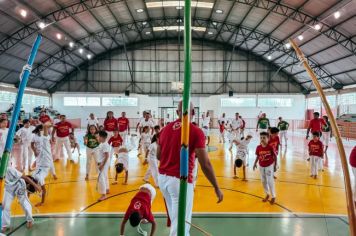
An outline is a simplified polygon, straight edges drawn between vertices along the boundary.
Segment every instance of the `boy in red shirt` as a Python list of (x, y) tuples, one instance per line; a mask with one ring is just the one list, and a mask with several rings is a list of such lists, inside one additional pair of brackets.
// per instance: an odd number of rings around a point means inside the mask
[(219, 124), (220, 134), (219, 143), (223, 143), (221, 142), (225, 143), (225, 132), (226, 128), (225, 125), (225, 121), (223, 121)]
[(123, 140), (120, 135), (118, 129), (117, 129), (113, 132), (113, 136), (109, 138), (108, 144), (111, 146), (111, 150), (109, 163), (111, 164), (112, 156), (115, 155), (113, 154), (118, 155), (119, 151), (119, 147), (123, 144)]
[[(356, 180), (356, 147), (354, 147), (351, 152), (349, 159), (350, 164), (352, 168), (352, 171), (354, 175), (354, 176)], [(356, 206), (356, 181), (354, 181), (353, 200), (354, 198), (355, 204), (355, 208)]]
[(156, 223), (153, 215), (151, 211), (151, 205), (156, 195), (156, 190), (152, 185), (148, 184), (143, 184), (145, 185), (140, 186), (139, 191), (133, 198), (126, 212), (123, 220), (121, 224), (120, 235), (124, 235), (125, 231), (125, 226), (128, 220), (133, 228), (138, 226), (137, 230), (140, 234), (147, 235), (147, 232), (143, 231), (140, 226), (140, 223), (146, 223), (148, 222), (152, 224), (150, 236), (154, 235), (156, 228)]
[(319, 159), (322, 158), (323, 158), (323, 144), (320, 140), (320, 133), (318, 132), (314, 132), (313, 135), (313, 139), (309, 142), (308, 146), (309, 152), (310, 161), (311, 165), (311, 177), (315, 179), (317, 178), (318, 171), (318, 167)]
[(257, 169), (257, 162), (259, 163), (260, 169), (261, 180), (263, 185), (266, 196), (263, 200), (263, 202), (267, 202), (270, 196), (272, 197), (270, 203), (274, 205), (276, 197), (273, 173), (276, 171), (276, 155), (274, 149), (268, 144), (269, 140), (269, 134), (266, 132), (260, 132), (260, 145), (256, 149), (256, 159), (254, 163), (253, 170)]

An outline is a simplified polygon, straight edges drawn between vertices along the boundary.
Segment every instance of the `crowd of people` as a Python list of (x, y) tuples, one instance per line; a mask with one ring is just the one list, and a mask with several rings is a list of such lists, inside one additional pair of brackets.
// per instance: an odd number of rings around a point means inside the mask
[[(178, 119), (174, 121), (155, 123), (149, 112), (144, 112), (135, 129), (136, 132), (130, 133), (130, 122), (124, 111), (117, 119), (112, 111), (108, 111), (105, 119), (101, 125), (94, 114), (90, 114), (87, 120), (87, 130), (83, 138), (86, 151), (86, 171), (85, 180), (89, 180), (92, 173), (92, 165), (94, 161), (98, 174), (97, 181), (98, 201), (104, 201), (110, 192), (109, 171), (112, 162), (116, 173), (115, 178), (112, 184), (118, 184), (117, 179), (122, 173), (125, 177), (123, 183), (128, 184), (129, 168), (129, 153), (133, 148), (138, 148), (138, 156), (144, 158), (143, 165), (148, 165), (143, 181), (145, 182), (131, 201), (121, 226), (121, 232), (123, 236), (127, 220), (134, 227), (139, 226), (143, 219), (152, 224), (151, 235), (154, 235), (156, 225), (151, 209), (151, 205), (156, 195), (156, 187), (160, 190), (164, 197), (171, 226), (170, 235), (176, 235), (180, 177), (181, 121), (181, 102), (177, 110)], [(40, 193), (41, 201), (36, 206), (45, 204), (46, 189), (45, 180), (49, 175), (57, 179), (54, 162), (62, 159), (66, 156), (68, 161), (74, 162), (73, 153), (77, 149), (79, 158), (81, 154), (80, 147), (73, 125), (67, 121), (65, 115), (59, 114), (52, 120), (45, 111), (41, 111), (38, 119), (24, 119), (18, 123), (15, 139), (20, 151), (17, 158), (12, 158), (6, 177), (2, 216), (3, 220), (2, 227), (4, 233), (10, 225), (10, 208), (12, 200), (17, 197), (25, 212), (28, 228), (32, 227), (33, 222), (31, 205), (27, 193)], [(227, 143), (231, 154), (234, 147), (236, 148), (233, 171), (235, 180), (238, 178), (237, 169), (242, 168), (242, 180), (247, 182), (247, 174), (249, 145), (254, 135), (259, 136), (259, 143), (255, 152), (256, 157), (252, 169), (259, 169), (262, 184), (265, 195), (262, 201), (272, 204), (276, 202), (275, 183), (279, 152), (283, 145), (287, 147), (289, 123), (279, 116), (277, 127), (272, 127), (270, 122), (265, 113), (261, 113), (257, 118), (256, 133), (251, 132), (245, 133), (247, 123), (238, 112), (233, 119), (228, 119), (225, 113), (218, 119), (219, 129), (219, 143)], [(212, 121), (209, 112), (202, 114), (200, 127), (195, 121), (190, 124), (188, 181), (186, 218), (187, 222), (185, 235), (189, 235), (195, 186), (197, 178), (198, 162), (208, 181), (213, 185), (219, 203), (224, 199), (216, 180), (213, 167), (210, 163), (206, 147), (210, 145), (210, 130), (212, 126)], [(310, 122), (307, 130), (306, 139), (313, 135), (308, 143), (308, 147), (311, 177), (316, 179), (319, 171), (323, 170), (324, 162), (332, 132), (330, 123), (327, 117), (320, 118), (320, 113), (315, 112), (314, 117)], [(0, 118), (0, 155), (4, 150), (9, 124), (6, 114), (2, 114)], [(350, 158), (350, 163), (356, 176), (356, 148)], [(194, 108), (189, 114), (194, 121)], [(153, 185), (148, 181), (152, 177)], [(66, 155), (62, 153), (64, 148)]]

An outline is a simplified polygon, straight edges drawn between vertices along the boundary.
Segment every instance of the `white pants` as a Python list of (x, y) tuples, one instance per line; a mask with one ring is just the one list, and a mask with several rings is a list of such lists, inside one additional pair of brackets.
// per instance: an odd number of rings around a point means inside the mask
[(48, 175), (48, 174), (50, 170), (51, 169), (47, 167), (43, 167), (37, 166), (33, 173), (32, 172), (32, 177), (37, 180), (39, 185), (42, 186), (46, 185), (45, 184), (45, 180)]
[(16, 185), (11, 187), (11, 191), (5, 189), (5, 192), (3, 197), (2, 206), (2, 227), (10, 228), (11, 224), (11, 206), (12, 202), (17, 195), (17, 197), (19, 202), (25, 213), (27, 223), (28, 222), (33, 222), (32, 213), (32, 207), (27, 195), (26, 189), (26, 185), (25, 180), (21, 179), (15, 184)]
[(107, 133), (107, 137), (106, 141), (108, 141), (113, 135), (113, 131), (106, 131)]
[(356, 201), (356, 167), (351, 167), (352, 169), (352, 171), (354, 175), (354, 185), (353, 196), (355, 203)]
[(156, 191), (154, 187), (150, 184), (146, 183), (148, 184), (141, 185), (139, 188), (139, 189), (144, 188), (149, 190), (151, 194), (151, 204), (152, 204), (156, 196)]
[(225, 130), (221, 133), (220, 131), (220, 136), (219, 141), (225, 142)]
[(28, 162), (28, 170), (30, 170), (32, 162), (32, 157), (33, 153), (30, 145), (32, 144), (28, 142), (25, 142), (20, 145), (20, 156), (19, 160), (20, 162), (17, 167), (24, 171), (26, 170), (26, 162)]
[(323, 170), (324, 168), (324, 159), (319, 157), (318, 164), (318, 170)]
[(0, 143), (0, 155), (2, 158), (3, 151), (4, 153), (5, 144), (6, 143)]
[(144, 180), (147, 181), (148, 181), (151, 175), (153, 175), (152, 176), (154, 180), (155, 186), (158, 186), (158, 163), (157, 159), (155, 160), (151, 158), (149, 158), (148, 161), (148, 168), (144, 177)]
[(205, 136), (205, 137), (209, 137), (210, 133), (209, 128), (204, 128), (203, 126), (202, 130)]
[(271, 195), (273, 199), (274, 198), (276, 197), (274, 179), (274, 164), (271, 165), (266, 167), (261, 167), (260, 165), (260, 172), (262, 184), (266, 195)]
[[(159, 174), (158, 180), (160, 189), (164, 197), (168, 211), (169, 216), (171, 220), (170, 236), (177, 236), (178, 211), (180, 181), (178, 178), (170, 176)], [(192, 214), (193, 203), (194, 193), (193, 188), (193, 184), (189, 183), (188, 182), (187, 191), (186, 214), (186, 221), (191, 222)], [(186, 223), (185, 226), (185, 236), (189, 236), (190, 225)]]
[(195, 158), (195, 164), (194, 168), (192, 172), (193, 176), (193, 185), (194, 189), (195, 189), (197, 181), (198, 175), (198, 158)]
[(93, 160), (95, 162), (97, 158), (98, 153), (98, 149), (96, 148), (88, 148), (87, 146), (86, 151), (86, 174), (88, 175), (90, 174), (91, 164)]
[(311, 170), (311, 175), (316, 176), (318, 173), (319, 159), (321, 159), (321, 158), (317, 156), (312, 156), (311, 154), (310, 158)]
[(283, 142), (283, 138), (286, 146), (287, 144), (288, 139), (287, 134), (287, 130), (282, 130), (278, 133), (280, 134), (280, 139), (282, 145)]
[(119, 147), (111, 147), (111, 150), (109, 156), (110, 154), (109, 158), (108, 162), (109, 160), (109, 166), (111, 166), (112, 160), (114, 154), (118, 154), (119, 152)]
[(322, 132), (322, 141), (324, 145), (324, 146), (328, 146), (330, 141), (330, 132)]
[(109, 164), (109, 160), (107, 160), (107, 161), (102, 170), (103, 171), (98, 170), (99, 174), (97, 182), (97, 189), (100, 194), (106, 194), (106, 191), (109, 190), (109, 180), (108, 176)]
[(231, 144), (233, 140), (240, 140), (240, 134), (239, 129), (235, 130), (232, 130), (231, 132), (230, 139)]
[(71, 147), (69, 137), (64, 137), (62, 138), (58, 137), (56, 138), (55, 155), (55, 159), (60, 159), (60, 157), (62, 152), (63, 144), (65, 148), (67, 153), (68, 160), (73, 160), (72, 158)]
[(127, 130), (123, 132), (119, 132), (120, 135), (123, 141), (123, 144), (126, 144), (127, 143), (128, 131)]

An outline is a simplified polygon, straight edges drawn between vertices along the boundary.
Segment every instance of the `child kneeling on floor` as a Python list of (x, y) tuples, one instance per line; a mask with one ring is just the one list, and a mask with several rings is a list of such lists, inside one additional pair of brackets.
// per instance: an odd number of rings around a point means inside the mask
[(133, 198), (126, 212), (123, 220), (121, 224), (120, 235), (124, 235), (125, 231), (125, 226), (128, 220), (133, 228), (138, 226), (137, 230), (140, 234), (147, 235), (147, 232), (143, 231), (140, 226), (140, 223), (148, 223), (148, 222), (152, 224), (150, 236), (154, 235), (156, 228), (156, 223), (153, 215), (151, 209), (151, 205), (156, 195), (156, 190), (152, 185), (148, 184), (143, 184), (145, 185), (140, 186), (139, 191)]
[(32, 212), (32, 206), (29, 200), (27, 193), (27, 185), (31, 185), (39, 192), (41, 192), (41, 188), (34, 180), (18, 171), (14, 167), (9, 166), (6, 173), (5, 180), (5, 192), (3, 197), (2, 206), (2, 233), (6, 232), (10, 227), (11, 223), (11, 205), (15, 197), (17, 197), (20, 204), (25, 212), (25, 215), (27, 223), (27, 228), (32, 228), (33, 223)]

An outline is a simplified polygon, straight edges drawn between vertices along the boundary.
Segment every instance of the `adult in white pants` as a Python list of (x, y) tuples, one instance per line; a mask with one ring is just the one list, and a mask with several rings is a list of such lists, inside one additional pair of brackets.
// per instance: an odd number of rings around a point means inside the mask
[[(180, 161), (181, 139), (181, 134), (182, 102), (180, 102), (177, 111), (177, 113), (180, 119), (170, 123), (161, 130), (157, 146), (157, 159), (160, 160), (159, 175), (158, 180), (160, 189), (165, 199), (169, 216), (171, 220), (170, 236), (177, 236), (178, 206), (179, 191), (180, 179)], [(187, 186), (186, 221), (191, 222), (193, 202), (193, 176), (192, 172), (194, 168), (195, 156), (196, 155), (204, 174), (213, 186), (218, 199), (218, 203), (223, 200), (223, 195), (218, 186), (212, 165), (211, 164), (205, 146), (205, 136), (201, 129), (190, 123), (190, 136), (188, 161), (189, 163), (188, 167)], [(185, 235), (189, 236), (190, 226), (189, 224), (185, 224)], [(191, 103), (189, 112), (191, 119), (194, 114), (194, 107)]]
[(63, 145), (65, 149), (67, 154), (68, 160), (72, 161), (72, 155), (70, 143), (69, 137), (62, 137), (64, 138), (57, 137), (56, 140), (55, 151), (55, 155), (56, 159), (60, 159), (62, 151)]
[[(54, 129), (52, 133), (52, 141), (56, 140), (55, 150), (55, 154), (54, 159), (59, 159), (62, 152), (63, 145), (65, 147), (67, 154), (68, 160), (73, 161), (72, 156), (71, 147), (70, 143), (69, 136), (70, 133), (74, 133), (74, 129), (72, 126), (72, 124), (66, 121), (66, 116), (61, 114), (60, 119), (62, 120), (58, 123), (54, 125)], [(56, 139), (55, 137), (56, 134)]]
[(146, 173), (144, 177), (144, 181), (147, 182), (152, 174), (154, 180), (155, 186), (158, 186), (158, 169), (157, 150), (157, 145), (156, 140), (157, 142), (157, 136), (154, 136), (153, 139), (153, 143), (149, 145), (148, 151), (146, 154), (146, 158), (145, 163), (148, 163), (149, 166), (148, 167)]
[(118, 123), (119, 133), (123, 140), (123, 143), (126, 144), (128, 140), (127, 139), (130, 134), (130, 130), (129, 121), (126, 117), (126, 112), (122, 112), (122, 114), (120, 118), (118, 118)]

